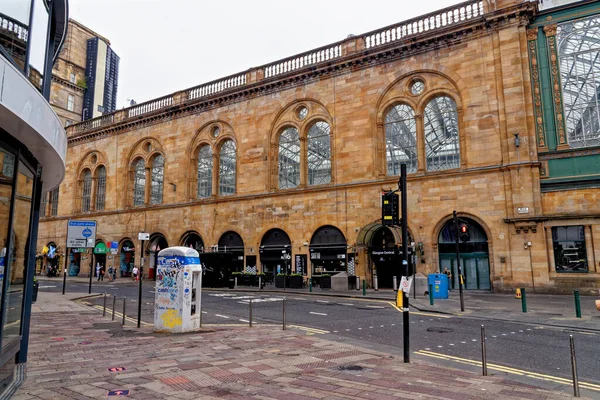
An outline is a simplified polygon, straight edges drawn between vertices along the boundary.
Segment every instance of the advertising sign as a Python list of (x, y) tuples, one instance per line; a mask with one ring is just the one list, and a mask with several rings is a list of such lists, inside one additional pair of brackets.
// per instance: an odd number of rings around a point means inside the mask
[(89, 248), (94, 248), (96, 239), (96, 232), (97, 226), (96, 221), (72, 221), (68, 221), (67, 240), (66, 246), (70, 248), (82, 247)]

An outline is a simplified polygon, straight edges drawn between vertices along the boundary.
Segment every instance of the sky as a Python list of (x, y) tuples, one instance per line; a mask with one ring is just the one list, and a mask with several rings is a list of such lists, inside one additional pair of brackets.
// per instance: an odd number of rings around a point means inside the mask
[(131, 99), (139, 103), (172, 93), (341, 40), (352, 34), (357, 35), (459, 3), (459, 0), (381, 0), (377, 1), (335, 0), (304, 0), (300, 1), (268, 0), (69, 0), (71, 17), (109, 40), (113, 49), (120, 58), (118, 97), (118, 108), (128, 105)]

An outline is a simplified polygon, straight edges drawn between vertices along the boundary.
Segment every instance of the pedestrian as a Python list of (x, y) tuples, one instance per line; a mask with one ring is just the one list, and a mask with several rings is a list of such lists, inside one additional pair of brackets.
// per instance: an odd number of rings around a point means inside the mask
[(100, 273), (101, 267), (99, 263), (97, 263), (96, 267), (96, 271), (97, 281), (100, 281)]
[(112, 282), (114, 279), (113, 273), (114, 275), (114, 273), (112, 265), (109, 265), (108, 272), (108, 278), (109, 282)]
[(449, 287), (452, 283), (452, 274), (450, 270), (449, 271), (447, 267), (445, 267), (443, 272), (448, 278)]
[(137, 266), (134, 266), (132, 270), (132, 274), (133, 280), (137, 280), (138, 270)]
[(102, 282), (105, 274), (105, 267), (103, 264), (100, 269), (100, 279)]
[[(115, 281), (116, 281), (116, 268), (117, 267), (113, 268), (112, 276), (112, 280)], [(112, 266), (111, 267), (112, 269)]]

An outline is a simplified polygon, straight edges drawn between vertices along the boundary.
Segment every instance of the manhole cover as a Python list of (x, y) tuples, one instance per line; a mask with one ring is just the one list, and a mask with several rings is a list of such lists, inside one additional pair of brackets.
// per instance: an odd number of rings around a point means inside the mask
[(428, 332), (439, 333), (450, 333), (454, 331), (454, 330), (450, 328), (438, 327), (431, 327), (427, 329)]
[(338, 370), (345, 371), (362, 371), (365, 369), (361, 366), (355, 365), (349, 365), (347, 366), (341, 366), (337, 367)]

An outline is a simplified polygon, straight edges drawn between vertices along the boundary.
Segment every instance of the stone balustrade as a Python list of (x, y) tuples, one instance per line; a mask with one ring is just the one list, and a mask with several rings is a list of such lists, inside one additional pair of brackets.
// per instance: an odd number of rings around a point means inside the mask
[(20, 22), (6, 15), (0, 13), (0, 30), (8, 31), (19, 39), (25, 42), (28, 40), (28, 27)]

